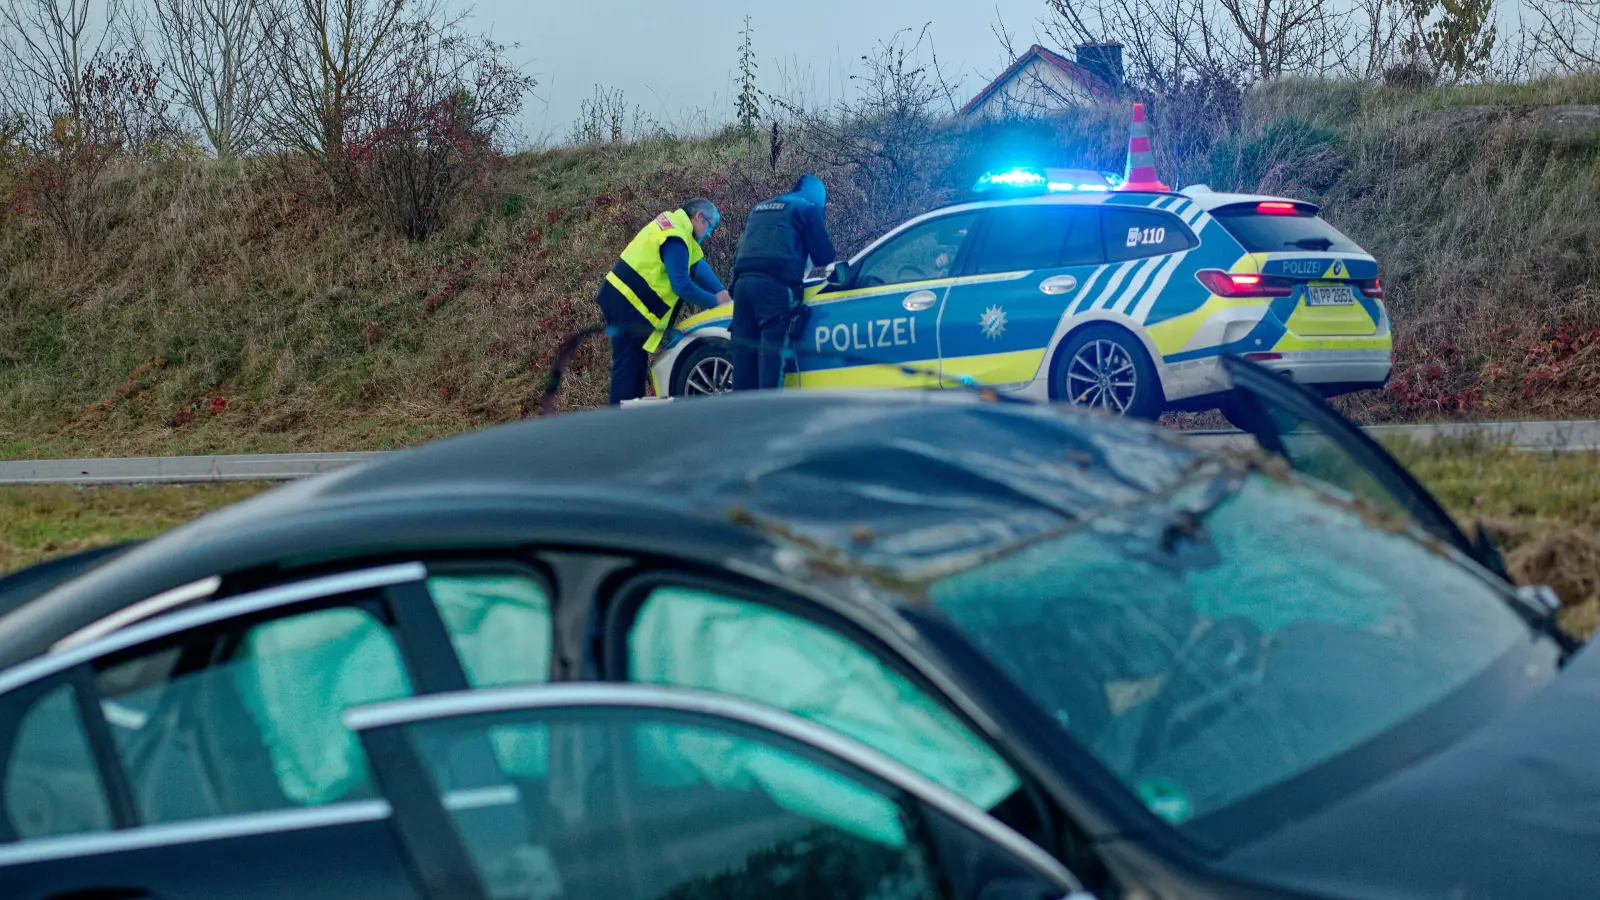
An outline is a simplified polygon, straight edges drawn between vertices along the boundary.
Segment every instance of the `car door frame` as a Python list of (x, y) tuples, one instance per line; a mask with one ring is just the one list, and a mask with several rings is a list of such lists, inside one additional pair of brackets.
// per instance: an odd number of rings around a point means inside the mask
[[(8, 866), (67, 858), (86, 852), (119, 852), (161, 847), (201, 846), (214, 840), (303, 831), (317, 827), (390, 818), (387, 801), (375, 798), (292, 809), (236, 813), (168, 823), (143, 823), (134, 805), (125, 766), (113, 745), (94, 685), (93, 667), (99, 662), (181, 639), (331, 608), (381, 606), (413, 692), (418, 696), (468, 689), (467, 674), (426, 584), (430, 575), (475, 572), (514, 573), (542, 584), (551, 605), (552, 670), (546, 678), (556, 678), (554, 643), (559, 600), (545, 571), (517, 559), (456, 557), (434, 560), (379, 563), (277, 584), (153, 615), (95, 638), (28, 660), (0, 673), (0, 699), (71, 684), (74, 689), (78, 714), (112, 817), (110, 830), (53, 836), (0, 844), (0, 873)], [(14, 722), (0, 723), (0, 735), (9, 743), (15, 739)]]
[[(889, 231), (855, 254), (846, 264), (848, 282), (838, 283), (826, 278), (817, 294), (805, 303), (809, 307), (851, 303), (875, 299), (884, 294), (893, 294), (908, 286), (925, 282), (910, 282), (865, 286), (859, 283), (862, 265), (902, 236), (931, 222), (962, 215), (973, 215), (973, 223), (951, 264), (950, 274), (938, 279), (925, 279), (932, 282), (947, 282), (942, 288), (927, 290), (937, 295), (929, 307), (912, 312), (934, 311), (933, 343), (931, 356), (908, 363), (893, 363), (855, 356), (855, 351), (809, 351), (816, 357), (830, 356), (844, 360), (847, 367), (897, 366), (905, 370), (913, 370), (932, 379), (928, 387), (939, 388), (941, 352), (937, 325), (945, 298), (968, 264), (980, 230), (985, 224), (988, 207), (937, 209), (911, 219)], [(804, 364), (806, 351), (797, 353), (802, 388), (807, 373)], [(870, 296), (835, 296), (841, 294), (852, 294), (859, 291), (874, 291)], [(907, 296), (918, 291), (906, 290)]]
[(713, 720), (759, 736), (767, 743), (798, 745), (848, 771), (856, 771), (899, 791), (916, 809), (938, 811), (986, 841), (988, 846), (1062, 891), (1062, 900), (1093, 900), (1077, 877), (1055, 857), (998, 820), (894, 760), (839, 733), (775, 708), (723, 694), (682, 688), (610, 682), (595, 682), (495, 688), (414, 697), (349, 709), (342, 715), (346, 726), (360, 738), (377, 780), (385, 787), (407, 858), (419, 867), (414, 876), (430, 890), (429, 897), (487, 900), (469, 853), (451, 822), (445, 801), (432, 786), (427, 767), (403, 733), (408, 725), (494, 714), (554, 710), (632, 709), (661, 711)]
[[(952, 284), (941, 300), (939, 347), (940, 387), (947, 389), (971, 388), (968, 377), (949, 375), (945, 372), (945, 360), (943, 326), (944, 314), (955, 291), (964, 286), (984, 283), (980, 279), (1002, 279), (1012, 272), (977, 275), (976, 270), (990, 236), (995, 218), (1002, 210), (1020, 208), (1013, 204), (999, 204), (981, 208), (981, 215), (963, 252), (957, 283)], [(1048, 380), (1050, 356), (1064, 330), (1061, 323), (1067, 310), (1080, 301), (1082, 292), (1093, 285), (1093, 278), (1083, 279), (1071, 275), (1074, 281), (1073, 287), (1066, 293), (1063, 311), (1057, 317), (1057, 324), (1041, 349), (1042, 364), (1027, 381), (1006, 386), (980, 385), (1009, 393), (1023, 391), (1035, 385), (1041, 376)], [(1045, 203), (1023, 205), (1048, 209), (1066, 209), (1089, 223), (1100, 252), (1098, 262), (1057, 266), (1053, 269), (1098, 269), (1107, 267), (1101, 205), (1077, 203)], [(1036, 272), (1040, 270), (1016, 270), (1020, 272)]]
[(667, 586), (706, 590), (731, 599), (790, 614), (852, 642), (934, 700), (1010, 767), (1040, 821), (1045, 849), (1068, 863), (1108, 870), (1113, 864), (1102, 838), (1113, 833), (1140, 833), (1151, 843), (1176, 852), (1194, 852), (1195, 845), (1156, 816), (1076, 739), (1056, 732), (1058, 727), (990, 660), (938, 616), (909, 610), (873, 610), (870, 604), (844, 602), (799, 580), (764, 578), (748, 581), (666, 565), (635, 569), (598, 599), (600, 615), (596, 642), (600, 680), (627, 684), (627, 637), (635, 618), (654, 587)]
[(1326, 399), (1282, 375), (1235, 354), (1221, 354), (1220, 363), (1230, 382), (1229, 401), (1245, 429), (1263, 449), (1296, 467), (1282, 440), (1282, 431), (1273, 420), (1273, 410), (1279, 409), (1316, 427), (1398, 501), (1426, 532), (1445, 542), (1507, 582), (1513, 581), (1497, 548), (1480, 528), (1477, 541), (1469, 538), (1440, 502), (1383, 446), (1331, 406)]

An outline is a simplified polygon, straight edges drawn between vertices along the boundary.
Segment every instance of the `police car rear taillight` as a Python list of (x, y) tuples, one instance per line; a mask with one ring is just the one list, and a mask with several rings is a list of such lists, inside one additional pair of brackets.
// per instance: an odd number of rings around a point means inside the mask
[(1220, 297), (1236, 298), (1249, 297), (1287, 297), (1293, 293), (1293, 285), (1286, 280), (1275, 276), (1268, 276), (1250, 273), (1230, 273), (1212, 269), (1196, 272), (1196, 278), (1213, 294)]
[(1375, 277), (1371, 279), (1359, 282), (1361, 292), (1370, 299), (1380, 300), (1384, 300), (1384, 291), (1379, 278)]

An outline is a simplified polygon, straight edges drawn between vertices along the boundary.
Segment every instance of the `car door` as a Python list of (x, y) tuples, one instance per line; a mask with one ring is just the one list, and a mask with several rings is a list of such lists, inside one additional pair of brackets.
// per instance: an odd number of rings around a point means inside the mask
[[(879, 753), (794, 716), (741, 700), (693, 691), (608, 684), (566, 685), (454, 693), (351, 710), (344, 721), (361, 739), (395, 811), (395, 820), (418, 879), (432, 896), (475, 899), (601, 897), (617, 900), (860, 898), (1082, 897), (1078, 881), (1056, 861), (1004, 825)], [(494, 765), (482, 766), (486, 747)]]
[(1400, 516), (1510, 581), (1502, 557), (1480, 529), (1477, 541), (1468, 538), (1435, 497), (1390, 453), (1316, 394), (1269, 369), (1235, 355), (1223, 355), (1221, 365), (1230, 378), (1229, 414), (1268, 452), (1283, 458), (1294, 469), (1371, 503), (1386, 514)]
[(979, 214), (970, 210), (939, 215), (917, 222), (888, 238), (849, 267), (849, 281), (838, 289), (820, 292), (808, 299), (809, 317), (798, 347), (799, 385), (806, 388), (871, 387), (935, 387), (938, 383), (938, 320), (941, 302), (960, 268)]
[(1066, 313), (1084, 292), (1091, 289), (1094, 273), (1103, 260), (1098, 214), (1094, 208), (1061, 204), (1029, 204), (996, 207), (989, 212), (961, 279), (948, 291), (939, 323), (942, 386), (958, 387), (972, 382), (1004, 389), (1026, 387), (1041, 370), (1045, 354)]
[(375, 790), (360, 744), (338, 719), (344, 707), (425, 692), (547, 680), (550, 667), (548, 595), (537, 572), (510, 564), (476, 562), (463, 565), (405, 563), (312, 578), (173, 611), (53, 652), (0, 674), (0, 881), (9, 900), (104, 896), (200, 900), (205, 897), (419, 897), (394, 837), (388, 805)]

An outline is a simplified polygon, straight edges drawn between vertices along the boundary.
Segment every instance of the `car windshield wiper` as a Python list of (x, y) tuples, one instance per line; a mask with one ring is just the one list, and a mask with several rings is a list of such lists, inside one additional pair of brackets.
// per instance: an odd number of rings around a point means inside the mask
[(1334, 242), (1330, 239), (1323, 237), (1309, 237), (1287, 242), (1288, 246), (1306, 249), (1318, 249), (1325, 250), (1330, 249)]

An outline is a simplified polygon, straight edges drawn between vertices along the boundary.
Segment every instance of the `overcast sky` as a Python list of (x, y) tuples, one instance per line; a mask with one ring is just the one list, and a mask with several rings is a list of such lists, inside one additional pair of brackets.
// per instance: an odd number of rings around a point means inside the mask
[(1015, 34), (1019, 52), (1032, 43), (1046, 9), (1044, 0), (716, 0), (667, 3), (638, 0), (478, 0), (472, 4), (474, 25), (502, 42), (522, 45), (514, 53), (541, 82), (524, 120), (531, 137), (566, 138), (583, 100), (591, 96), (596, 84), (623, 90), (627, 100), (664, 125), (693, 125), (696, 110), (707, 110), (715, 122), (731, 121), (735, 65), (744, 15), (751, 15), (761, 87), (774, 91), (785, 78), (821, 102), (838, 97), (859, 56), (900, 28), (917, 28), (931, 21), (930, 35), (947, 75), (962, 77), (963, 93), (974, 94), (1008, 62), (990, 28), (998, 14)]

